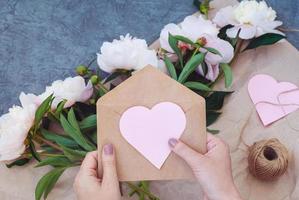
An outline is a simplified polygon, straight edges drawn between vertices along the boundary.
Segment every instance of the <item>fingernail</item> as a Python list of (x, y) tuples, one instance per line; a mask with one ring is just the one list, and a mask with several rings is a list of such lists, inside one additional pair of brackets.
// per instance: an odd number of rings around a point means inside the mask
[(171, 148), (174, 148), (178, 142), (178, 140), (174, 138), (170, 138), (172, 139), (169, 139), (168, 143)]
[(104, 149), (104, 154), (107, 155), (112, 155), (113, 153), (113, 145), (111, 144), (106, 144), (105, 146), (104, 144), (103, 151)]

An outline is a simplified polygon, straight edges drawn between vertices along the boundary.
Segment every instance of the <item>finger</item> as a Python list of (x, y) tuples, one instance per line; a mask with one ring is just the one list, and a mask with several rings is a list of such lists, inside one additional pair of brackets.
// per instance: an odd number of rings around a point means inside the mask
[(204, 194), (204, 200), (208, 200), (208, 198), (206, 194)]
[(168, 143), (174, 153), (175, 153), (179, 156), (186, 161), (191, 168), (195, 168), (201, 161), (204, 157), (203, 155), (193, 149), (182, 142), (173, 138), (171, 138)]
[(102, 184), (111, 186), (114, 188), (119, 188), (119, 184), (118, 180), (116, 167), (115, 154), (114, 149), (112, 144), (105, 144), (102, 151), (102, 161), (103, 179)]
[(88, 175), (92, 175), (97, 177), (97, 173), (98, 157), (98, 151), (88, 152), (84, 159), (81, 165), (80, 169), (80, 173), (86, 174)]
[(208, 133), (207, 136), (207, 142), (213, 141), (219, 139), (219, 138), (215, 136), (210, 133)]

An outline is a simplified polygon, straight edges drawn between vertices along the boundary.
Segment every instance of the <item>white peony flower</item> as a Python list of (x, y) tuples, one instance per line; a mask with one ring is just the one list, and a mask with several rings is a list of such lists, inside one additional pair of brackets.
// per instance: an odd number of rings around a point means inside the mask
[(14, 106), (10, 108), (8, 113), (1, 116), (0, 119), (0, 161), (8, 161), (13, 160), (19, 157), (25, 150), (25, 146), (24, 142), (27, 136), (30, 129), (34, 123), (35, 112), (36, 110), (36, 106), (32, 104), (29, 104), (24, 107)]
[(227, 35), (232, 38), (235, 38), (240, 30), (239, 37), (243, 39), (250, 39), (262, 35), (266, 33), (276, 33), (284, 35), (282, 32), (274, 29), (283, 24), (281, 21), (275, 21), (276, 17), (276, 12), (270, 7), (268, 7), (265, 1), (258, 2), (254, 0), (244, 0), (238, 5), (234, 6), (230, 6), (220, 9), (213, 20), (218, 26), (223, 27), (229, 24), (235, 26), (227, 30)]
[(158, 65), (158, 59), (154, 50), (150, 50), (145, 40), (134, 38), (128, 34), (125, 36), (120, 36), (120, 40), (116, 40), (116, 39), (111, 42), (104, 42), (101, 48), (101, 52), (97, 54), (97, 62), (100, 68), (104, 71), (110, 73), (114, 72), (117, 69), (137, 70), (141, 69), (147, 65), (151, 65), (157, 67)]
[(215, 24), (214, 24), (209, 20), (204, 19), (201, 15), (197, 16), (191, 15), (192, 16), (187, 16), (181, 24), (177, 25), (172, 23), (165, 26), (162, 30), (160, 34), (160, 38), (159, 39), (161, 47), (162, 48), (171, 53), (174, 53), (168, 42), (168, 39), (169, 33), (173, 35), (180, 35), (188, 38), (194, 42), (195, 42), (204, 35), (207, 34), (217, 37), (219, 31)]
[(85, 84), (85, 80), (81, 76), (78, 76), (74, 77), (69, 77), (64, 80), (65, 81), (59, 80), (57, 80), (53, 82), (51, 86), (47, 86), (45, 92), (40, 95), (37, 96), (33, 94), (26, 94), (22, 92), (20, 96), (20, 100), (22, 104), (31, 104), (40, 105), (46, 98), (52, 94), (53, 94), (55, 98), (54, 99), (52, 103), (52, 109), (56, 109), (59, 102), (64, 101), (62, 100), (67, 100), (64, 107), (66, 108), (71, 106), (76, 102), (85, 102), (90, 98), (93, 93), (93, 87), (91, 82), (89, 81), (87, 85)]

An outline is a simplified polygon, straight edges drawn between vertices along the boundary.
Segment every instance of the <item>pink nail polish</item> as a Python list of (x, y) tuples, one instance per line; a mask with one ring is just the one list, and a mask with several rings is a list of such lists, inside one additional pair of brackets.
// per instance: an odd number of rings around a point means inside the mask
[(178, 140), (174, 138), (170, 138), (172, 139), (169, 139), (168, 143), (171, 148), (174, 148), (178, 142)]
[(106, 144), (105, 146), (104, 144), (103, 150), (105, 155), (112, 155), (113, 153), (113, 145), (111, 144)]

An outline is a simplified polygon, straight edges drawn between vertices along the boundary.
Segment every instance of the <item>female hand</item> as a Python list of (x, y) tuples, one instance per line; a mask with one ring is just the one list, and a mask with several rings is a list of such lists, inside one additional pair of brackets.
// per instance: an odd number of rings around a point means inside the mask
[[(121, 196), (119, 188), (119, 184), (116, 169), (115, 159), (115, 155), (113, 150), (113, 146), (110, 144), (108, 144), (103, 147), (102, 156), (102, 160), (98, 163), (98, 154), (96, 150), (87, 154), (75, 179), (74, 185), (74, 189), (78, 200), (120, 200)], [(101, 172), (98, 173), (98, 164), (101, 165)]]
[(234, 184), (232, 176), (231, 165), (231, 161), (229, 153), (229, 149), (227, 145), (220, 139), (212, 135), (208, 135), (207, 142), (207, 146), (208, 152), (204, 155), (199, 153), (192, 149), (182, 142), (177, 140), (173, 138), (169, 140), (169, 145), (175, 153), (186, 161), (191, 168), (195, 176), (199, 182), (202, 187), (206, 197), (210, 200), (242, 200)]

